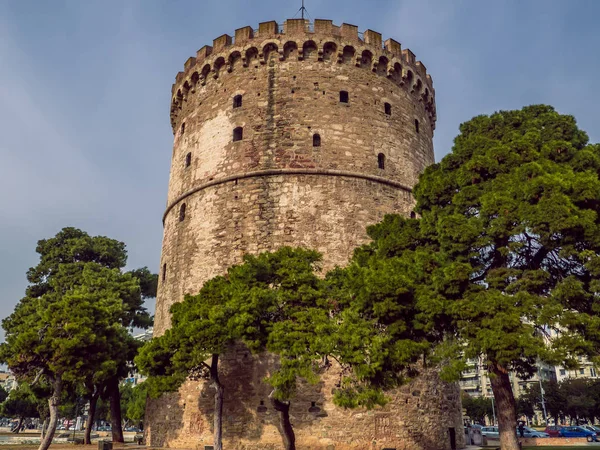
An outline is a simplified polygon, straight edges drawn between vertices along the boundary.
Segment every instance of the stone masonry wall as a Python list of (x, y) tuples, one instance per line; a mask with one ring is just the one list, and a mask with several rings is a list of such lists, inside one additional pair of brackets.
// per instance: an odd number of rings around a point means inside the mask
[[(426, 166), (434, 162), (432, 140), (435, 123), (434, 90), (423, 65), (391, 39), (382, 47), (380, 34), (368, 31), (360, 39), (356, 27), (317, 20), (312, 31), (304, 21), (287, 20), (282, 34), (274, 22), (261, 23), (257, 35), (248, 27), (237, 30), (235, 43), (226, 35), (216, 39), (213, 47), (204, 47), (188, 62), (174, 85), (171, 118), (175, 137), (164, 229), (161, 268), (154, 329), (158, 336), (170, 326), (169, 307), (189, 293), (197, 293), (204, 282), (241, 260), (242, 254), (273, 250), (284, 245), (314, 248), (324, 254), (323, 270), (347, 263), (353, 249), (366, 241), (366, 226), (380, 221), (386, 213), (410, 214), (413, 204), (410, 190)], [(345, 411), (334, 407), (330, 397), (339, 373), (331, 368), (317, 387), (307, 386), (294, 401), (291, 412), (299, 449), (450, 449), (449, 428), (455, 428), (458, 449), (464, 444), (458, 387), (442, 383), (432, 370), (394, 394), (388, 407), (374, 411)], [(241, 347), (232, 350), (223, 363), (225, 391), (224, 439), (230, 449), (282, 449), (275, 413), (267, 402), (268, 388), (262, 381), (277, 363), (270, 355), (254, 356)], [(188, 382), (178, 394), (151, 401), (146, 419), (149, 445), (201, 448), (212, 443), (212, 390), (203, 383)], [(236, 127), (244, 129), (241, 140), (233, 140)], [(348, 103), (341, 101), (340, 91), (348, 92)], [(313, 146), (314, 134), (320, 135), (320, 146)], [(256, 412), (262, 400), (268, 410)], [(320, 413), (308, 411), (313, 401)]]

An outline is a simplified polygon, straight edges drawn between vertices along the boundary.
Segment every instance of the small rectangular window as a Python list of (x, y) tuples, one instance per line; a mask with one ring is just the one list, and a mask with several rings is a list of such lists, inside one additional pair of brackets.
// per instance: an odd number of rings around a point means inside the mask
[(386, 102), (384, 105), (385, 114), (387, 115), (391, 115), (391, 104)]
[(242, 95), (236, 95), (233, 100), (233, 108), (240, 108), (242, 105)]
[(560, 375), (562, 376), (566, 375), (566, 370), (564, 369), (560, 369)]
[(347, 91), (340, 91), (340, 102), (343, 103), (349, 103), (349, 95)]
[(419, 123), (418, 119), (415, 119), (414, 124), (415, 122), (415, 129), (418, 134), (419, 132)]
[(243, 129), (242, 127), (238, 127), (233, 130), (233, 142), (241, 141), (243, 138)]

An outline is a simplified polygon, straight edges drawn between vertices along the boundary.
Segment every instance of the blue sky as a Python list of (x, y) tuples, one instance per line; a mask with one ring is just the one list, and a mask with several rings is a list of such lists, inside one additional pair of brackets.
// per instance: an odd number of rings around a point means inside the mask
[[(165, 206), (172, 141), (169, 119), (170, 87), (186, 59), (217, 36), (247, 25), (294, 17), (301, 0), (220, 0), (103, 0), (4, 0), (0, 2), (0, 297), (0, 319), (10, 313), (24, 292), (26, 270), (37, 263), (36, 240), (52, 236), (65, 225), (123, 240), (129, 248), (129, 266), (158, 268), (162, 233), (161, 216)], [(413, 50), (432, 75), (436, 92), (438, 123), (435, 135), (436, 160), (449, 152), (459, 124), (475, 115), (537, 103), (553, 104), (560, 112), (573, 114), (594, 143), (600, 141), (597, 108), (600, 103), (600, 91), (597, 86), (600, 69), (600, 0), (505, 0), (369, 0), (305, 0), (311, 17), (356, 24), (360, 30), (373, 29)]]

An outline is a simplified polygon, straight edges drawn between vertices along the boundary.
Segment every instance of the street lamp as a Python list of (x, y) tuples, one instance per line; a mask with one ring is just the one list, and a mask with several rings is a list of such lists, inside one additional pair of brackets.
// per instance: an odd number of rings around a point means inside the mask
[(544, 398), (544, 390), (542, 384), (540, 372), (538, 366), (538, 379), (540, 387), (541, 400), (545, 425), (548, 426), (547, 415)]

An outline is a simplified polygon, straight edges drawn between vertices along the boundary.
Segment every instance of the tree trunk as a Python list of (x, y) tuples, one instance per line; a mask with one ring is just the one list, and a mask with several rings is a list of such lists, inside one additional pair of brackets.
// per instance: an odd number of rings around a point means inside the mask
[(47, 427), (48, 418), (45, 418), (42, 424), (41, 435), (41, 439), (43, 439), (45, 435)]
[(520, 450), (516, 430), (516, 402), (512, 391), (512, 387), (507, 370), (496, 364), (491, 364), (489, 368), (490, 380), (491, 385), (497, 407), (497, 416), (500, 438), (500, 447), (504, 450)]
[(84, 444), (89, 445), (91, 444), (91, 433), (95, 418), (96, 408), (98, 399), (100, 394), (99, 390), (90, 397), (89, 404), (88, 416), (86, 421), (84, 439)]
[(295, 436), (289, 414), (290, 402), (284, 402), (279, 400), (274, 397), (275, 391), (274, 389), (269, 396), (269, 397), (274, 408), (279, 414), (281, 431), (285, 450), (296, 450), (295, 443)]
[(23, 422), (24, 418), (21, 416), (20, 418), (19, 416), (19, 421), (16, 428), (15, 428), (13, 432), (18, 434), (21, 430), (21, 429)]
[(109, 388), (110, 402), (111, 427), (112, 433), (112, 441), (122, 443), (124, 442), (122, 427), (122, 423), (120, 399), (120, 395), (118, 382), (118, 378), (114, 377), (109, 381), (108, 388)]
[(47, 450), (51, 445), (55, 432), (58, 420), (58, 408), (62, 391), (62, 379), (59, 377), (53, 381), (53, 391), (52, 396), (48, 399), (49, 409), (49, 414), (50, 414), (48, 430), (41, 442), (38, 450)]
[(214, 450), (222, 450), (222, 416), (224, 392), (224, 388), (219, 379), (218, 369), (219, 355), (213, 353), (210, 369), (211, 386), (215, 389), (215, 393), (214, 400), (215, 404), (214, 419)]

